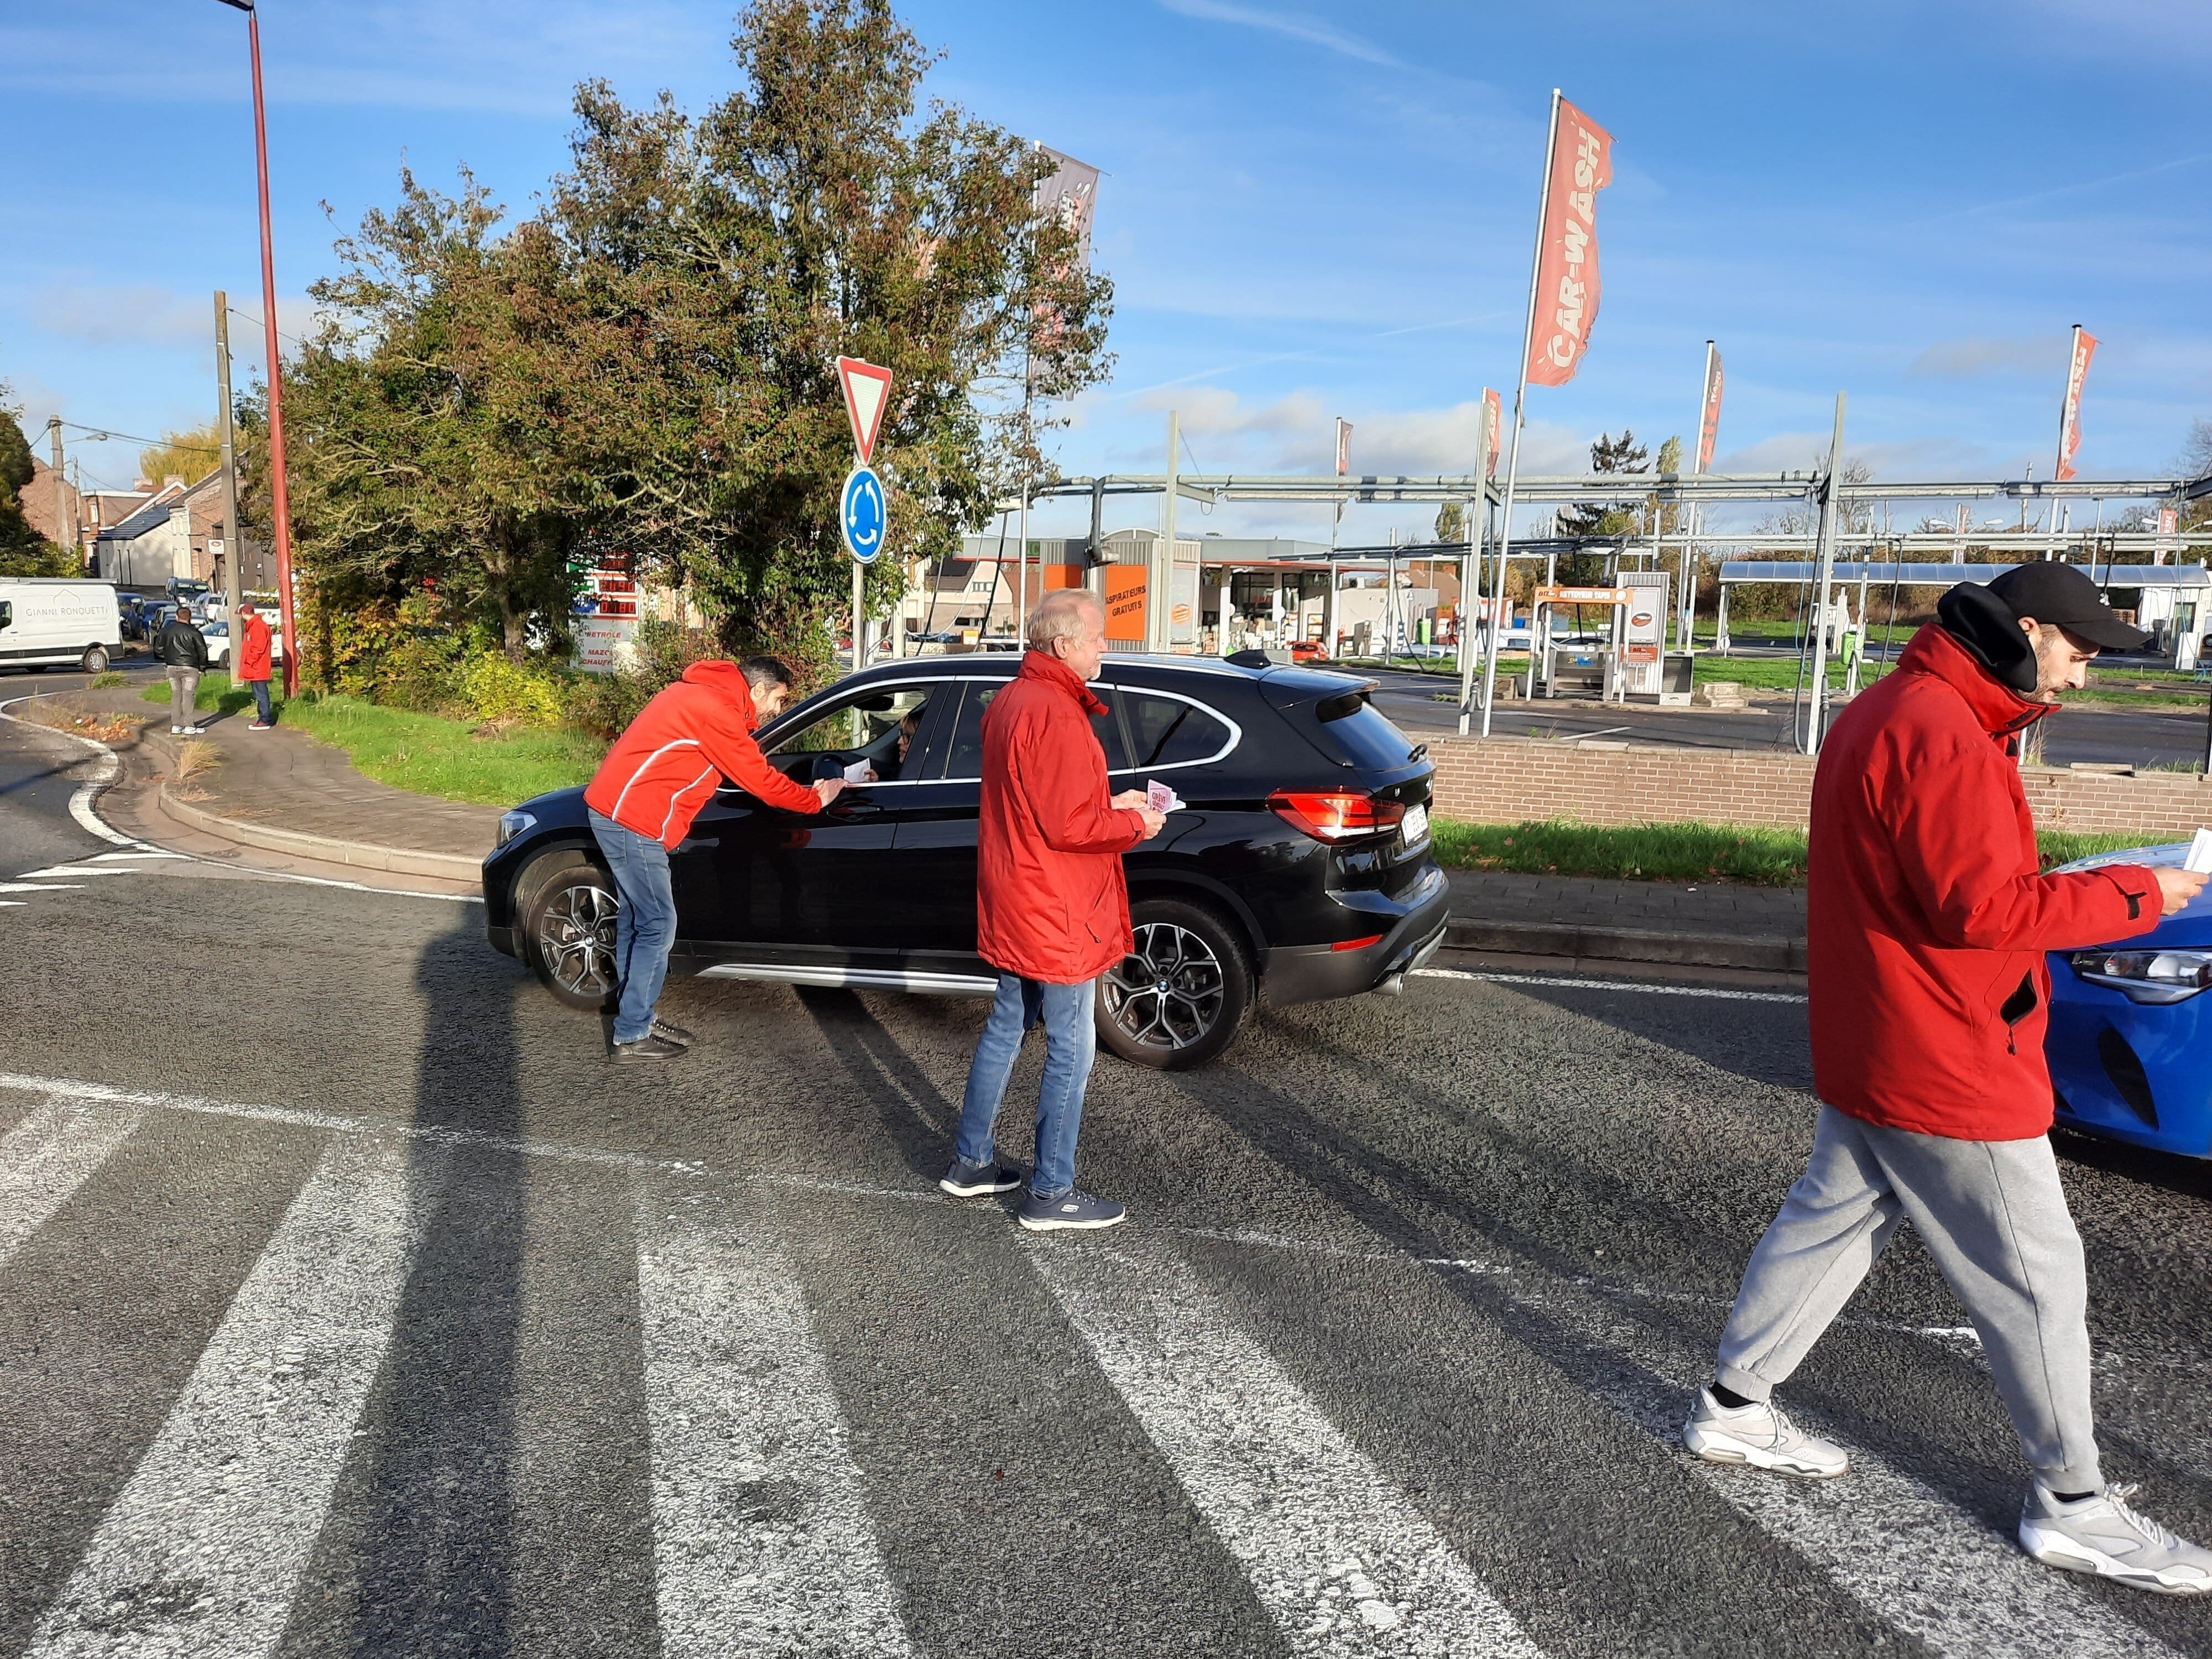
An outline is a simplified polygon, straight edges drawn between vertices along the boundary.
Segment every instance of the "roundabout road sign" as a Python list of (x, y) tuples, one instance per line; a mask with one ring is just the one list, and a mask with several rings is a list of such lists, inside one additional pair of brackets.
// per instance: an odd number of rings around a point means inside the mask
[(854, 557), (863, 563), (872, 562), (883, 549), (887, 515), (884, 489), (875, 472), (865, 465), (854, 469), (844, 483), (841, 496), (840, 526), (844, 543)]

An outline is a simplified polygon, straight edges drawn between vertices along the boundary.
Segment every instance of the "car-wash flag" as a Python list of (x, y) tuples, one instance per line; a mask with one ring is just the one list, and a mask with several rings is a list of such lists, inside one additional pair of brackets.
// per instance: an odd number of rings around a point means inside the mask
[(1486, 428), (1489, 434), (1486, 454), (1483, 459), (1485, 480), (1495, 478), (1503, 441), (1502, 400), (1498, 391), (1486, 387), (1483, 392), (1483, 402), (1486, 415)]
[(1545, 184), (1537, 278), (1532, 297), (1532, 322), (1527, 377), (1533, 383), (1556, 387), (1574, 377), (1587, 347), (1600, 302), (1600, 276), (1595, 223), (1596, 194), (1611, 182), (1612, 135), (1557, 94), (1553, 145)]
[(2077, 324), (2072, 328), (2073, 342), (2066, 392), (2063, 401), (2055, 478), (2062, 482), (2075, 477), (2076, 471), (2074, 460), (2080, 440), (2078, 420), (2080, 399), (2087, 374), (2098, 342)]
[[(1340, 416), (1335, 418), (1335, 474), (1341, 478), (1348, 474), (1350, 439), (1353, 424)], [(1345, 509), (1345, 500), (1340, 495), (1335, 505), (1335, 520), (1340, 523)]]
[[(1054, 274), (1064, 277), (1072, 268), (1089, 271), (1097, 184), (1101, 174), (1097, 168), (1040, 143), (1036, 149), (1054, 161), (1055, 169), (1036, 184), (1032, 204), (1038, 216), (1057, 222), (1073, 235), (1075, 245), (1071, 260)], [(1033, 353), (1047, 356), (1057, 349), (1065, 332), (1065, 318), (1056, 306), (1040, 301), (1033, 309)]]
[(1709, 470), (1716, 446), (1723, 394), (1723, 377), (1722, 360), (1715, 342), (1709, 340), (1695, 473), (1701, 476)]

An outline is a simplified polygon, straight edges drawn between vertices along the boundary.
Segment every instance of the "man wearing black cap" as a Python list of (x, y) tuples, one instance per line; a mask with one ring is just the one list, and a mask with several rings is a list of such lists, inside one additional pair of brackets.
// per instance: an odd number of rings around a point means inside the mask
[(2047, 1138), (2053, 1097), (2043, 1052), (2050, 951), (2090, 946), (2145, 933), (2197, 895), (2204, 876), (2127, 865), (2044, 876), (2018, 769), (2019, 734), (2045, 715), (2101, 648), (2136, 649), (2147, 638), (2103, 606), (2094, 582), (2072, 566), (2039, 562), (1948, 591), (1889, 676), (1848, 705), (1824, 745), (1814, 787), (1808, 879), (1809, 1008), (1819, 1115), (1808, 1164), (1755, 1249), (1721, 1340), (1714, 1383), (1701, 1391), (1685, 1431), (1688, 1448), (1704, 1458), (1820, 1479), (1847, 1472), (1844, 1449), (1799, 1430), (1769, 1399), (1841, 1310), (1904, 1218), (1909, 1217), (1974, 1325), (2033, 1477), (2018, 1528), (2022, 1547), (2042, 1562), (2170, 1595), (2212, 1593), (2212, 1555), (2139, 1515), (2104, 1480), (2093, 1432), (2083, 1257)]

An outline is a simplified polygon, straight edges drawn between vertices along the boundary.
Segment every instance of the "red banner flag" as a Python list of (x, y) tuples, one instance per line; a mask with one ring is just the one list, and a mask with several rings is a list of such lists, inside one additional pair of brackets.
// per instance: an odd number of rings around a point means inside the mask
[(2098, 343), (2095, 337), (2087, 335), (2078, 324), (2073, 328), (2073, 344), (2067, 386), (2063, 406), (2058, 451), (2054, 476), (2059, 482), (2073, 478), (2076, 473), (2074, 459), (2081, 439), (2078, 425), (2079, 403), (2090, 362)]
[(1489, 436), (1486, 454), (1483, 459), (1485, 479), (1494, 479), (1503, 443), (1502, 425), (1502, 404), (1499, 393), (1495, 389), (1485, 388), (1483, 397)]
[(1600, 295), (1598, 251), (1595, 226), (1595, 193), (1611, 183), (1612, 137), (1563, 98), (1558, 101), (1556, 125), (1547, 179), (1527, 376), (1534, 384), (1555, 386), (1565, 384), (1577, 372), (1597, 313)]
[(1723, 395), (1723, 376), (1722, 359), (1715, 343), (1709, 340), (1699, 437), (1694, 471), (1700, 476), (1708, 471), (1716, 446)]

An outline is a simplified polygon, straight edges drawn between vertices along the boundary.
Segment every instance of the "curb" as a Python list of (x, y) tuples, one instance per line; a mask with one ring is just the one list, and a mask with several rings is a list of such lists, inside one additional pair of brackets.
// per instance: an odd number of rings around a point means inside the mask
[(1446, 943), (1449, 948), (1519, 954), (1738, 969), (1769, 973), (1802, 975), (1808, 971), (1806, 940), (1774, 936), (1711, 935), (1656, 930), (1491, 922), (1455, 916), (1448, 923)]
[(334, 864), (474, 884), (482, 880), (481, 860), (411, 849), (396, 848), (276, 829), (210, 812), (174, 798), (166, 781), (158, 793), (162, 811), (186, 825), (234, 842), (271, 850), (293, 853)]

